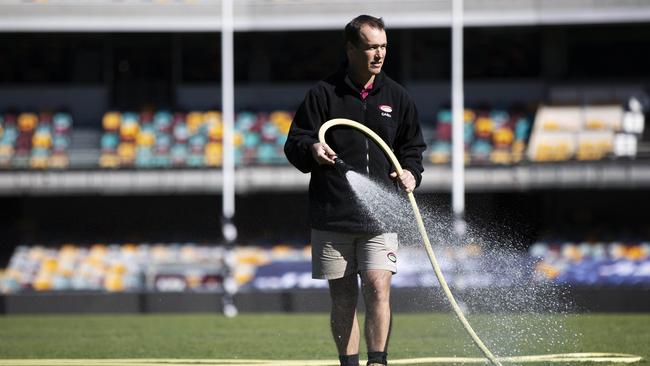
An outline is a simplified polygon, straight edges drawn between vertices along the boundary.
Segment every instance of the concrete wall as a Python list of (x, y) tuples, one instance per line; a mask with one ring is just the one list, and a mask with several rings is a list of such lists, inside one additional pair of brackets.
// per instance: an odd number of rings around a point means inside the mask
[[(0, 314), (90, 313), (168, 313), (191, 312), (221, 312), (221, 295), (212, 293), (120, 293), (116, 294), (98, 293), (36, 293), (32, 294), (8, 295), (0, 296)], [(650, 312), (650, 289), (630, 288), (605, 288), (599, 289), (587, 288), (567, 289), (568, 297), (574, 304), (569, 311), (622, 312)], [(302, 290), (298, 291), (255, 293), (241, 293), (236, 296), (235, 302), (241, 312), (328, 312), (330, 303), (327, 291), (319, 290)], [(393, 289), (392, 306), (394, 312), (447, 312), (451, 310), (439, 289)], [(460, 292), (457, 298), (466, 300), (466, 305), (475, 311), (488, 312), (496, 310), (486, 308), (481, 304), (482, 290), (474, 290), (470, 292)], [(500, 289), (498, 296), (508, 296), (508, 289)], [(490, 296), (495, 297), (494, 290), (490, 290)], [(536, 311), (546, 310), (541, 306)], [(359, 307), (363, 309), (362, 300)], [(529, 309), (519, 309), (525, 312)]]

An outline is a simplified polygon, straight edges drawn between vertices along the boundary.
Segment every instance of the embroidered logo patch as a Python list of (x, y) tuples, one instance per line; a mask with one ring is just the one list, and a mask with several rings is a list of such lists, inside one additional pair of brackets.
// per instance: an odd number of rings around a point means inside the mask
[(389, 113), (391, 113), (393, 110), (391, 106), (387, 105), (379, 105), (379, 109), (384, 112)]
[(393, 252), (389, 252), (387, 255), (388, 258), (391, 262), (396, 263), (397, 258), (395, 254)]

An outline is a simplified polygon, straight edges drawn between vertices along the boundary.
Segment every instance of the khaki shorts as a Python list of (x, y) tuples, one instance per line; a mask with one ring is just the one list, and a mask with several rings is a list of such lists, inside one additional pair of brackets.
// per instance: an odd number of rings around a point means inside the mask
[(338, 279), (352, 274), (369, 270), (386, 270), (396, 274), (397, 266), (397, 259), (398, 239), (396, 233), (386, 233), (378, 235), (373, 235), (342, 233), (312, 229), (311, 233), (312, 253), (312, 278), (317, 279)]

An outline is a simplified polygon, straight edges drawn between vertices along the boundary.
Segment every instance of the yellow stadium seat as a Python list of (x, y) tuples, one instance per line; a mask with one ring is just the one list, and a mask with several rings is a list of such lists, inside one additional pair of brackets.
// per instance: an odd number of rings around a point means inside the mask
[(121, 251), (125, 254), (134, 254), (137, 252), (138, 248), (136, 244), (130, 243), (126, 243), (121, 247)]
[(523, 158), (524, 153), (526, 147), (524, 141), (518, 140), (520, 141), (515, 141), (512, 146), (512, 158), (513, 162), (520, 162)]
[(131, 122), (133, 123), (127, 123), (121, 124), (120, 129), (120, 135), (123, 141), (134, 141), (138, 135), (140, 127), (137, 123)]
[(63, 154), (55, 154), (48, 158), (48, 166), (51, 168), (67, 168), (69, 165), (69, 159), (67, 155)]
[(236, 282), (239, 286), (243, 285), (249, 282), (253, 279), (254, 275), (252, 272), (236, 272), (234, 278)]
[(204, 122), (210, 124), (217, 123), (221, 123), (222, 121), (222, 116), (221, 112), (217, 111), (208, 111), (204, 113), (203, 118)]
[(535, 268), (535, 272), (542, 274), (545, 278), (551, 280), (556, 278), (560, 273), (558, 269), (542, 260), (537, 264)]
[(107, 131), (115, 131), (119, 129), (120, 127), (121, 121), (121, 117), (120, 113), (116, 112), (108, 112), (104, 114), (102, 121), (103, 128)]
[(594, 119), (587, 119), (585, 122), (585, 126), (587, 129), (594, 130), (598, 130), (605, 129), (606, 125), (605, 121), (604, 121), (600, 119), (592, 118)]
[(18, 126), (20, 131), (28, 132), (29, 131), (33, 131), (35, 128), (38, 122), (38, 118), (36, 114), (32, 113), (21, 113), (18, 117)]
[(120, 166), (120, 159), (116, 154), (112, 154), (108, 153), (110, 154), (102, 154), (100, 157), (99, 165), (103, 168), (116, 168)]
[(223, 123), (219, 121), (217, 122), (210, 122), (208, 129), (208, 136), (211, 141), (221, 141), (223, 137)]
[(46, 156), (32, 156), (29, 161), (30, 167), (34, 169), (44, 169), (48, 167), (48, 157)]
[(132, 143), (122, 143), (118, 145), (117, 153), (119, 157), (122, 164), (128, 164), (132, 163), (135, 159), (136, 151), (135, 145)]
[(647, 254), (644, 250), (640, 245), (632, 245), (627, 248), (626, 253), (626, 257), (631, 260), (636, 261), (642, 260), (646, 258)]
[(140, 132), (137, 137), (136, 140), (136, 144), (139, 146), (145, 146), (149, 147), (154, 145), (155, 143), (155, 136), (153, 133), (149, 132)]
[(595, 160), (599, 160), (601, 157), (599, 153), (595, 147), (591, 142), (583, 142), (578, 145), (578, 149), (576, 155), (576, 159), (583, 161)]
[(33, 282), (32, 285), (35, 290), (40, 291), (46, 291), (52, 289), (52, 276), (51, 274), (39, 273), (39, 274)]
[(276, 255), (281, 255), (289, 253), (292, 249), (292, 247), (287, 245), (277, 245), (272, 248), (272, 253)]
[(92, 258), (98, 258), (103, 260), (103, 259), (106, 254), (108, 250), (107, 251), (106, 245), (99, 243), (95, 243), (97, 244), (92, 245), (89, 252), (88, 256)]
[(221, 143), (213, 142), (209, 142), (211, 143), (206, 144), (204, 152), (204, 157), (206, 165), (211, 166), (220, 166), (222, 163), (222, 152), (223, 148)]
[(104, 281), (104, 287), (107, 291), (112, 292), (117, 292), (124, 291), (124, 285), (123, 276), (119, 274), (110, 274), (108, 275), (107, 275)]
[(571, 150), (570, 146), (566, 143), (562, 142), (557, 145), (556, 149), (554, 149), (555, 154), (554, 155), (554, 160), (557, 161), (565, 161), (570, 159), (571, 157)]
[(475, 132), (478, 137), (483, 138), (488, 138), (492, 133), (494, 129), (494, 123), (491, 118), (485, 117), (479, 117), (475, 123)]
[(57, 268), (58, 264), (58, 260), (55, 258), (46, 258), (41, 262), (41, 266), (40, 270), (44, 272), (51, 273), (55, 272)]
[(557, 122), (559, 121), (551, 120), (546, 120), (542, 122), (542, 128), (547, 131), (555, 131), (560, 130), (560, 123)]
[(189, 112), (186, 116), (186, 122), (189, 132), (192, 134), (196, 133), (204, 122), (203, 115), (205, 115), (201, 112)]
[(186, 282), (189, 289), (195, 289), (199, 288), (202, 284), (202, 276), (197, 273), (188, 273), (185, 277)]
[(9, 145), (0, 145), (0, 155), (11, 156), (14, 154), (14, 150), (13, 146)]
[(292, 117), (290, 113), (285, 111), (276, 111), (269, 114), (269, 119), (278, 129), (282, 134), (288, 134), (292, 120)]
[(242, 144), (243, 140), (243, 137), (241, 133), (237, 132), (235, 132), (233, 136), (234, 144), (234, 146), (238, 147)]
[(464, 112), (464, 121), (467, 122), (473, 122), (476, 118), (476, 114), (473, 110), (469, 109), (465, 109)]
[(76, 254), (77, 251), (77, 247), (73, 244), (63, 244), (59, 251), (59, 255), (72, 255)]
[(123, 275), (125, 274), (127, 270), (125, 265), (122, 263), (116, 263), (112, 265), (108, 268), (109, 273), (119, 275)]
[(511, 164), (512, 162), (512, 155), (509, 150), (503, 149), (496, 149), (490, 153), (490, 161), (495, 164)]
[(445, 164), (449, 162), (450, 160), (450, 154), (446, 153), (436, 152), (431, 152), (429, 155), (429, 161), (434, 164)]
[(52, 136), (48, 133), (42, 133), (38, 132), (40, 133), (35, 133), (32, 137), (32, 143), (33, 147), (45, 148), (49, 148), (52, 144)]
[(499, 128), (494, 132), (493, 137), (493, 144), (497, 147), (510, 146), (513, 142), (514, 138), (514, 134), (512, 129), (506, 128)]

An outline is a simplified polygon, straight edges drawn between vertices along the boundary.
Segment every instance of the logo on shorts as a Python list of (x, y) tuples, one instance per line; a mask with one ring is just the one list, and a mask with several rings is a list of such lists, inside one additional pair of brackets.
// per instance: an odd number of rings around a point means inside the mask
[(395, 254), (393, 252), (389, 252), (387, 255), (388, 258), (391, 262), (396, 263), (397, 258)]

